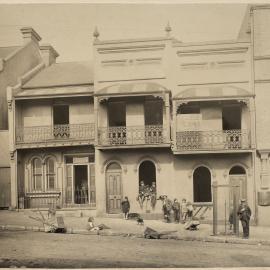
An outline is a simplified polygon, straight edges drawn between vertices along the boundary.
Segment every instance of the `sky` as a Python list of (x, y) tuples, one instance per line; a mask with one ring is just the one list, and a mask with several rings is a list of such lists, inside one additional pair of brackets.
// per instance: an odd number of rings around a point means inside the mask
[(161, 37), (166, 35), (164, 29), (169, 21), (172, 30), (171, 35), (183, 42), (192, 42), (218, 40), (227, 40), (236, 39), (246, 10), (247, 4), (179, 4), (102, 4), (86, 3), (74, 4), (0, 4), (0, 47), (22, 44), (22, 37), (19, 29), (24, 26), (30, 26), (34, 28), (42, 38), (41, 43), (51, 44), (60, 55), (56, 62), (83, 61), (89, 61), (92, 57), (93, 32), (96, 26), (100, 34), (99, 40), (134, 38), (155, 37)]

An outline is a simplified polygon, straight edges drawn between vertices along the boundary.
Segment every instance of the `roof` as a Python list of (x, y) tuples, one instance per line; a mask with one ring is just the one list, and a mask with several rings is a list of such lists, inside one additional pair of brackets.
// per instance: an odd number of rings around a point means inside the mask
[(0, 151), (1, 155), (0, 162), (0, 167), (10, 167), (10, 162), (9, 145), (9, 135), (8, 131), (4, 130), (6, 131), (1, 130), (0, 133)]
[(50, 87), (50, 91), (48, 91), (48, 88), (43, 88), (25, 89), (15, 94), (15, 98), (18, 99), (41, 98), (62, 97), (75, 96), (73, 95), (80, 96), (86, 96), (93, 95), (94, 90), (94, 86), (92, 85), (85, 85), (81, 86), (77, 86), (57, 87)]
[(94, 83), (94, 79), (92, 63), (88, 62), (65, 62), (61, 63), (56, 63), (49, 66), (44, 69), (35, 76), (25, 84), (24, 84), (22, 88), (43, 88), (57, 86), (79, 85), (92, 84)]
[(253, 95), (246, 90), (238, 87), (230, 86), (209, 86), (207, 87), (192, 87), (185, 90), (177, 94), (172, 98), (175, 99), (200, 99), (204, 98), (208, 99), (215, 98), (219, 98), (240, 97), (249, 97)]
[(0, 59), (4, 59), (8, 56), (13, 52), (22, 47), (20, 46), (10, 46), (8, 47), (0, 47)]
[(96, 92), (96, 95), (107, 95), (105, 94), (114, 95), (128, 94), (147, 93), (151, 93), (168, 91), (165, 87), (157, 83), (153, 82), (134, 82), (130, 83), (120, 83), (108, 86), (101, 89)]

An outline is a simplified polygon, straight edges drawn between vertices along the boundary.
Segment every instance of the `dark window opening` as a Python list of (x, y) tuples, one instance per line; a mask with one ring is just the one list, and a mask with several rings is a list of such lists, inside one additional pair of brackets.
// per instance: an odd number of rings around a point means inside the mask
[(145, 102), (144, 109), (145, 121), (145, 125), (162, 125), (163, 123), (163, 101), (159, 100), (146, 100)]
[(211, 174), (208, 168), (202, 166), (202, 167), (197, 167), (193, 174), (193, 188), (194, 202), (210, 202), (212, 201), (211, 182)]
[(69, 124), (69, 106), (67, 105), (58, 105), (53, 107), (53, 121), (54, 125), (64, 125)]
[(109, 125), (110, 127), (121, 126), (126, 126), (126, 106), (125, 102), (110, 102), (108, 105), (108, 113)]
[(69, 106), (67, 105), (58, 105), (53, 107), (53, 122), (54, 126), (53, 131), (55, 139), (56, 138), (63, 138), (68, 137), (70, 136), (69, 117)]
[(222, 112), (222, 120), (223, 130), (234, 130), (241, 129), (241, 107), (239, 106), (231, 106), (229, 107), (223, 107)]
[(178, 110), (178, 113), (183, 114), (200, 114), (200, 108), (197, 106), (182, 105)]
[(155, 184), (156, 182), (156, 171), (155, 164), (151, 161), (144, 161), (140, 164), (139, 169), (139, 186), (141, 182), (143, 182), (145, 186), (152, 186), (153, 181)]

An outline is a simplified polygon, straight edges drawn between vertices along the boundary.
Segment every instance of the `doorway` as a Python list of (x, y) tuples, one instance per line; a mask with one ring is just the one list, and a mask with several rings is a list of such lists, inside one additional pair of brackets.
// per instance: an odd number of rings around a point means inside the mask
[(205, 166), (201, 166), (197, 168), (196, 168), (193, 174), (193, 196), (194, 202), (212, 202), (211, 182), (211, 174), (208, 168), (204, 167)]
[(145, 143), (147, 144), (158, 143), (162, 143), (163, 141), (163, 101), (159, 100), (146, 100), (144, 106), (145, 129)]
[(229, 172), (229, 176), (230, 196), (229, 201), (230, 199), (230, 206), (232, 206), (233, 192), (233, 187), (235, 186), (239, 186), (240, 199), (247, 199), (247, 182), (246, 173), (245, 169), (241, 166), (235, 166), (231, 168)]
[(77, 204), (88, 204), (88, 166), (86, 165), (74, 165), (74, 203)]
[(119, 164), (115, 162), (112, 163), (108, 165), (106, 172), (106, 179), (107, 199), (107, 212), (113, 214), (122, 212), (121, 211), (122, 191), (122, 172), (121, 168)]
[(121, 101), (122, 102), (117, 102), (113, 101), (115, 102), (109, 102), (108, 105), (108, 118), (109, 130), (108, 135), (109, 141), (111, 145), (126, 144), (126, 103)]

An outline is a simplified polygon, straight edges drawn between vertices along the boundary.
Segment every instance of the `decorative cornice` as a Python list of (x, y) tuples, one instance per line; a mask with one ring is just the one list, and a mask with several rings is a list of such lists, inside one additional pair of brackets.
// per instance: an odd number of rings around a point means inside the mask
[(165, 45), (161, 44), (159, 45), (143, 45), (131, 46), (115, 47), (99, 48), (97, 49), (98, 53), (102, 54), (115, 53), (129, 52), (140, 51), (156, 51), (163, 50), (165, 47)]
[(247, 51), (248, 49), (248, 47), (229, 47), (231, 48), (227, 48), (207, 49), (188, 50), (182, 51), (184, 50), (178, 51), (177, 52), (177, 56), (181, 57), (182, 56), (193, 56), (197, 55), (216, 54), (226, 54), (239, 53), (243, 53)]

